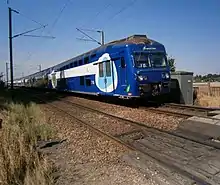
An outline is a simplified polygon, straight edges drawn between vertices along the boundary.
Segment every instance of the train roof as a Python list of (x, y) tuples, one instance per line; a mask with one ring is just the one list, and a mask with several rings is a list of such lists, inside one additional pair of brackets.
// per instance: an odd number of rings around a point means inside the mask
[(131, 44), (145, 44), (143, 45), (150, 44), (161, 44), (157, 42), (151, 39), (150, 39), (145, 35), (133, 35), (119, 40), (115, 40), (105, 44), (105, 45), (98, 47), (80, 55), (73, 58), (67, 60), (56, 65), (50, 67), (41, 71), (42, 72), (37, 72), (33, 74), (29, 75), (28, 76), (17, 79), (18, 80), (22, 79), (31, 78), (44, 75), (44, 74), (49, 72), (51, 68), (55, 69), (67, 65), (67, 64), (72, 62), (75, 60), (80, 60), (80, 58), (91, 55), (97, 52), (97, 51), (101, 51), (105, 50), (109, 47), (115, 46), (115, 45), (123, 47), (124, 46)]
[(154, 43), (161, 44), (151, 39), (147, 38), (147, 36), (145, 35), (131, 35), (133, 36), (129, 36), (129, 37), (118, 40), (115, 40), (105, 44), (105, 45), (98, 47), (82, 54), (76, 57), (70, 59), (66, 61), (65, 62), (69, 61), (69, 60), (76, 59), (81, 57), (90, 55), (100, 50), (106, 50), (107, 48), (108, 47), (118, 45), (124, 46), (130, 44), (149, 44)]
[(83, 54), (78, 56), (79, 57), (93, 53), (99, 50), (103, 50), (104, 48), (104, 51), (107, 47), (115, 45), (119, 45), (124, 46), (130, 44), (147, 44), (156, 43), (161, 44), (151, 39), (147, 38), (147, 36), (145, 35), (131, 35), (133, 36), (129, 36), (129, 37), (118, 40), (115, 40), (105, 44), (105, 45), (99, 47), (89, 51)]

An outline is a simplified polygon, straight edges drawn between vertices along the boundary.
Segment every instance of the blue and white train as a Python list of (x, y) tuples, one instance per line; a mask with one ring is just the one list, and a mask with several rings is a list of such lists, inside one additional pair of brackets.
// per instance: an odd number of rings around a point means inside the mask
[(86, 94), (115, 96), (121, 98), (134, 98), (147, 97), (168, 94), (170, 90), (169, 86), (170, 82), (170, 69), (167, 60), (165, 47), (161, 44), (153, 40), (149, 39), (144, 35), (134, 35), (124, 39), (114, 41), (76, 57), (49, 68), (37, 73), (16, 80), (14, 84), (23, 86), (30, 85), (34, 85), (38, 80), (47, 79), (47, 88), (51, 88), (60, 90)]

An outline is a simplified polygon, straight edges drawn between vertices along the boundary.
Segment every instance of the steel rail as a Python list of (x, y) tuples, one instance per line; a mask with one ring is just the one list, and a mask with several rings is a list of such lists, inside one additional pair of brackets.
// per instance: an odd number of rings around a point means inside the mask
[(165, 106), (169, 107), (182, 108), (194, 110), (198, 110), (206, 112), (207, 111), (209, 111), (220, 110), (220, 108), (213, 108), (207, 107), (203, 107), (192, 105), (177, 104), (175, 103), (165, 103)]
[[(198, 109), (198, 110), (191, 108), (193, 109), (189, 108), (181, 107), (185, 109), (178, 109), (181, 110), (187, 111), (187, 109), (192, 110), (192, 112), (186, 113), (185, 111), (185, 113), (169, 110), (164, 110), (167, 108), (171, 108), (169, 107), (156, 108), (148, 107), (150, 108), (144, 107), (140, 106), (142, 107), (138, 107), (140, 108), (147, 111), (151, 111), (155, 113), (164, 114), (171, 116), (173, 116), (183, 118), (189, 118), (195, 116), (197, 116), (201, 118), (208, 119), (206, 118), (218, 121), (220, 121), (220, 118), (210, 117), (214, 115), (213, 114), (209, 114), (208, 111), (201, 111)], [(199, 113), (205, 113), (205, 112), (208, 114), (206, 115), (196, 114)], [(179, 107), (174, 107), (177, 108)]]
[[(83, 125), (84, 125), (93, 131), (97, 132), (96, 133), (101, 135), (108, 139), (109, 139), (116, 142), (121, 145), (126, 147), (131, 150), (136, 151), (145, 155), (146, 155), (152, 159), (167, 167), (175, 170), (187, 178), (191, 180), (196, 182), (197, 184), (204, 185), (211, 185), (210, 183), (203, 179), (197, 176), (192, 174), (184, 169), (181, 168), (175, 165), (170, 163), (169, 161), (165, 161), (160, 157), (156, 157), (156, 155), (140, 150), (134, 147), (130, 144), (125, 143), (123, 140), (119, 139), (114, 136), (108, 134), (94, 127), (82, 120), (73, 115), (61, 108), (52, 104), (53, 103), (49, 103), (41, 98), (35, 96), (36, 99), (40, 100), (40, 101), (50, 105), (52, 107), (69, 116), (73, 118)], [(130, 122), (135, 123), (135, 122), (125, 119), (108, 114), (101, 111), (97, 111), (99, 112), (106, 115), (109, 115), (110, 117), (119, 119), (122, 121)], [(78, 106), (79, 105), (74, 103), (75, 106), (76, 104), (78, 107), (85, 108), (94, 112), (98, 112), (95, 110), (87, 107), (82, 106)], [(66, 101), (62, 101), (64, 102), (68, 102), (72, 104), (72, 102)]]
[(150, 108), (144, 107), (139, 107), (139, 108), (144, 110), (149, 111), (156, 113), (170, 115), (168, 116), (173, 116), (183, 118), (188, 118), (194, 115), (186, 113), (174, 112), (176, 111), (163, 110), (158, 108), (154, 108), (148, 107)]
[(171, 116), (174, 116), (182, 118), (189, 118), (195, 116), (197, 116), (201, 118), (208, 118), (213, 120), (220, 121), (220, 119), (218, 118), (211, 117), (208, 115), (199, 115), (192, 113), (183, 113), (174, 111), (168, 110), (157, 108), (150, 108), (142, 107), (140, 108), (147, 111), (151, 111), (155, 113), (164, 114)]
[[(124, 118), (117, 116), (101, 111), (97, 109), (92, 108), (75, 103), (71, 101), (65, 100), (59, 98), (56, 100), (59, 100), (75, 106), (77, 106), (80, 108), (87, 109), (87, 110), (101, 114), (105, 116), (107, 116), (117, 120), (122, 121), (128, 124), (131, 124), (137, 126), (142, 129), (149, 129), (150, 131), (155, 133), (156, 132), (165, 133), (169, 135), (173, 135), (173, 136), (177, 137), (194, 142), (200, 144), (218, 149), (219, 151), (220, 149), (220, 144), (217, 143), (212, 141), (211, 139), (209, 140), (203, 141), (205, 140), (189, 138), (186, 136), (175, 133), (171, 131), (168, 131), (153, 127), (149, 126), (144, 123), (137, 122), (129, 119)], [(216, 118), (211, 118), (211, 119), (220, 121), (220, 119)], [(166, 113), (167, 114), (173, 115), (177, 113)], [(185, 117), (191, 117), (192, 115), (188, 116), (190, 115), (186, 114)], [(30, 91), (33, 89), (27, 89), (25, 88), (26, 91)], [(155, 111), (157, 114), (158, 112), (162, 113), (162, 111)], [(200, 116), (198, 117), (207, 118), (204, 116)], [(37, 91), (41, 94), (43, 93), (41, 92)], [(52, 91), (55, 92), (56, 94), (56, 91)], [(145, 109), (148, 110), (148, 108)], [(209, 118), (211, 117), (207, 117)]]
[(168, 131), (153, 127), (147, 125), (143, 123), (138, 122), (128, 119), (113, 115), (96, 109), (81, 105), (80, 105), (77, 103), (72, 102), (67, 100), (64, 100), (60, 99), (60, 101), (64, 102), (73, 106), (80, 107), (78, 108), (86, 109), (89, 111), (101, 114), (108, 117), (121, 121), (125, 122), (127, 124), (131, 124), (136, 126), (142, 129), (148, 129), (150, 132), (158, 134), (159, 133), (163, 133), (184, 139), (184, 140), (188, 140), (196, 143), (211, 147), (215, 148), (219, 150), (220, 150), (220, 145), (215, 143), (214, 142), (210, 140), (211, 141), (204, 141), (199, 139), (195, 139), (189, 138), (185, 136), (175, 133), (171, 131)]

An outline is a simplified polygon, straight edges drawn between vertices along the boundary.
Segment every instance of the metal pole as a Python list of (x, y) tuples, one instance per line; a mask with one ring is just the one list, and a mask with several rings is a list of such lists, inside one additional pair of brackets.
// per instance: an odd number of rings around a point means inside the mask
[(3, 75), (4, 77), (3, 72), (1, 72), (0, 77), (0, 81), (3, 81)]
[(101, 31), (101, 44), (104, 45), (104, 31)]
[(8, 88), (8, 71), (9, 69), (7, 61), (6, 64), (6, 84)]
[(10, 69), (11, 85), (11, 89), (13, 89), (13, 56), (12, 41), (12, 10), (9, 6), (8, 11), (9, 9), (9, 47), (10, 63)]
[(39, 72), (41, 72), (41, 65), (39, 65)]

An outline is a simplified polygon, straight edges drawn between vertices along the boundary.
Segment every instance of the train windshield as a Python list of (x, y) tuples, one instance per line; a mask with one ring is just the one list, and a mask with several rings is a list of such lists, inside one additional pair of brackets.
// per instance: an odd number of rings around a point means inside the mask
[(165, 67), (167, 66), (166, 59), (165, 55), (160, 53), (156, 53), (152, 54), (145, 53), (139, 52), (141, 53), (135, 53), (134, 56), (135, 66), (138, 68), (151, 68), (149, 67), (158, 68)]
[(147, 54), (143, 53), (139, 52), (141, 53), (135, 53), (134, 56), (135, 66), (138, 68), (147, 68), (151, 67), (151, 65)]

